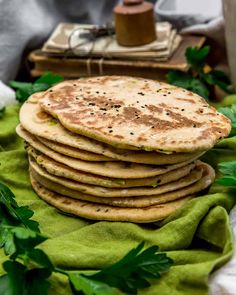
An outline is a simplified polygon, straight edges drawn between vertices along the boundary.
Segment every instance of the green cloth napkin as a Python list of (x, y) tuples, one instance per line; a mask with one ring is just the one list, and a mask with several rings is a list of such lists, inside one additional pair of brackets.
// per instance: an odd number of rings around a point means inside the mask
[[(9, 186), (16, 195), (17, 202), (21, 205), (28, 205), (35, 212), (34, 219), (39, 222), (42, 233), (50, 237), (41, 247), (50, 257), (55, 265), (70, 270), (98, 270), (115, 262), (144, 239), (146, 242), (146, 246), (157, 245), (171, 257), (175, 263), (169, 272), (163, 274), (161, 279), (152, 281), (152, 287), (139, 291), (139, 294), (160, 295), (202, 295), (208, 293), (208, 277), (211, 272), (229, 260), (233, 252), (233, 241), (229, 221), (228, 213), (236, 202), (236, 198), (228, 193), (219, 192), (207, 195), (191, 200), (182, 208), (162, 222), (155, 224), (147, 224), (141, 225), (125, 222), (92, 222), (84, 219), (69, 217), (60, 213), (55, 209), (39, 199), (32, 189), (30, 184), (28, 172), (28, 164), (22, 141), (16, 135), (14, 130), (18, 120), (18, 107), (8, 107), (5, 115), (0, 121), (0, 181)], [(50, 293), (60, 295), (71, 294), (68, 283), (63, 276), (55, 276), (50, 279), (52, 283)], [(233, 153), (227, 154), (225, 149), (218, 149), (217, 158), (209, 154), (209, 159), (220, 160), (236, 158)], [(6, 258), (1, 249), (0, 254), (0, 265)], [(1, 267), (0, 272), (4, 272)]]

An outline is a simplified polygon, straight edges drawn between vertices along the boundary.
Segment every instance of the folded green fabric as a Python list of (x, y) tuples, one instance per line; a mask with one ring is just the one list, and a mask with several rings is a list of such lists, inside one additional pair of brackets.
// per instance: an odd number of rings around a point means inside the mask
[[(33, 218), (39, 222), (42, 233), (50, 238), (41, 246), (50, 257), (55, 265), (68, 270), (98, 270), (105, 266), (112, 264), (143, 240), (146, 241), (146, 246), (157, 245), (171, 257), (175, 263), (169, 272), (163, 274), (161, 279), (152, 281), (152, 287), (139, 291), (139, 294), (160, 295), (202, 295), (208, 293), (208, 277), (211, 272), (226, 262), (233, 253), (233, 241), (229, 223), (228, 213), (232, 207), (236, 203), (236, 199), (229, 193), (218, 192), (214, 194), (210, 194), (191, 200), (182, 208), (162, 222), (155, 224), (147, 224), (141, 225), (124, 222), (92, 222), (84, 219), (69, 217), (60, 213), (55, 209), (39, 199), (30, 186), (27, 160), (22, 141), (17, 138), (14, 129), (18, 119), (18, 107), (8, 107), (5, 115), (0, 121), (0, 181), (9, 186), (15, 194), (17, 202), (21, 205), (29, 205), (35, 213)], [(60, 295), (71, 294), (68, 283), (62, 276), (53, 276), (51, 280), (50, 294), (56, 294)], [(212, 162), (236, 159), (235, 153), (226, 153), (226, 149), (217, 149), (217, 158), (212, 151), (205, 157)], [(6, 258), (1, 249), (0, 256), (0, 265)], [(0, 272), (4, 272), (1, 267)]]

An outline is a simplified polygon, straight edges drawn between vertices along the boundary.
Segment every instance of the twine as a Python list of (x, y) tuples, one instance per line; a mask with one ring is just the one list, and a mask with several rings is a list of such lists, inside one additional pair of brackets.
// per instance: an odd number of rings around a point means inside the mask
[[(89, 29), (82, 29), (84, 30), (88, 30), (87, 36), (87, 40), (84, 41), (72, 46), (72, 39), (75, 34), (81, 30), (81, 28), (77, 28), (72, 31), (68, 38), (68, 48), (65, 52), (64, 54), (64, 58), (66, 59), (70, 56), (88, 56), (87, 60), (86, 61), (87, 75), (90, 76), (92, 75), (92, 69), (91, 65), (92, 59), (92, 54), (94, 50), (95, 44), (97, 39), (102, 37), (109, 36), (111, 37), (114, 33), (114, 29), (109, 23), (104, 26), (99, 26), (101, 27), (94, 26), (93, 28)], [(107, 42), (103, 48), (102, 55), (98, 63), (99, 73), (101, 75), (103, 75), (103, 63), (105, 58), (110, 58), (112, 57), (108, 55), (106, 51), (110, 43), (111, 41), (112, 43), (112, 38), (107, 38)], [(90, 43), (91, 43), (91, 47), (87, 52), (85, 51), (78, 52), (78, 48), (83, 46)]]

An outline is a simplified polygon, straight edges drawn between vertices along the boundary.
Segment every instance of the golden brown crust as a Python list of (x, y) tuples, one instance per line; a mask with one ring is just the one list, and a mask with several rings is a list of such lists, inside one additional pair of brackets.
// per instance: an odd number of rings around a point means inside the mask
[(154, 205), (149, 207), (141, 208), (124, 208), (114, 207), (107, 205), (78, 200), (66, 197), (48, 190), (42, 186), (36, 181), (31, 176), (31, 183), (34, 189), (38, 196), (51, 205), (64, 212), (72, 215), (94, 220), (122, 221), (141, 223), (148, 223), (157, 221), (165, 218), (175, 211), (183, 206), (188, 200), (192, 198), (191, 196), (179, 199), (179, 200), (166, 203), (167, 204)]
[(230, 121), (207, 104), (201, 97), (186, 90), (151, 80), (120, 76), (106, 76), (70, 81), (66, 81), (55, 86), (44, 93), (40, 103), (43, 109), (57, 118), (65, 127), (73, 132), (90, 137), (117, 147), (132, 149), (132, 148), (186, 152), (209, 149), (220, 139), (228, 135), (230, 131)]

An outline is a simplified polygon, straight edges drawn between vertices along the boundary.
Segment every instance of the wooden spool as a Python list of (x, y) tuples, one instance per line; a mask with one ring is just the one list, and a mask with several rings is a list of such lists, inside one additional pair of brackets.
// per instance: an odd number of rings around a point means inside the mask
[(122, 4), (115, 7), (113, 11), (115, 19), (115, 26), (117, 42), (121, 45), (126, 46), (137, 46), (147, 44), (153, 41), (157, 38), (155, 27), (154, 13), (153, 8), (153, 4), (146, 2), (142, 0), (124, 0)]

